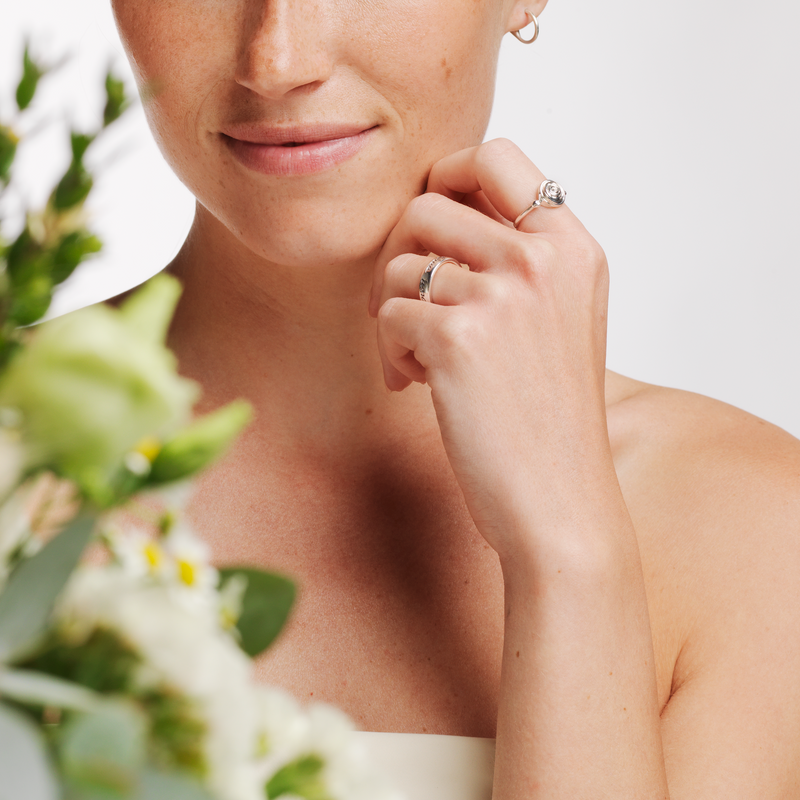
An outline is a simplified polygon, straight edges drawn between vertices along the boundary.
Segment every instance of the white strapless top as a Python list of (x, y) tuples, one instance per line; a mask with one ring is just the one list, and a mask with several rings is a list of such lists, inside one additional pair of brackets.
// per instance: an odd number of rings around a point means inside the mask
[(491, 800), (495, 745), (494, 739), (431, 734), (355, 732), (356, 740), (367, 756), (370, 763), (410, 800)]

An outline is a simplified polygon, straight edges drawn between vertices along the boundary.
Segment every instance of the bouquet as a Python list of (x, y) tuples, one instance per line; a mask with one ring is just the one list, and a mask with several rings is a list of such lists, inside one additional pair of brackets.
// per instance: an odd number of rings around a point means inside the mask
[[(369, 768), (349, 735), (353, 725), (341, 712), (322, 704), (302, 709), (287, 693), (255, 684), (251, 659), (269, 646), (285, 623), (295, 598), (295, 585), (285, 576), (244, 567), (215, 570), (205, 544), (193, 533), (183, 511), (192, 476), (222, 454), (251, 417), (250, 405), (240, 400), (199, 418), (192, 416), (199, 386), (178, 374), (175, 358), (165, 345), (166, 332), (181, 289), (176, 280), (163, 274), (151, 280), (116, 308), (96, 305), (29, 328), (47, 312), (54, 290), (86, 258), (99, 251), (102, 244), (89, 229), (84, 204), (94, 185), (85, 154), (128, 107), (124, 84), (108, 72), (103, 120), (95, 132), (71, 132), (71, 160), (42, 210), (26, 211), (21, 229), (8, 236), (0, 215), (0, 800), (249, 800), (292, 797), (310, 800), (376, 800), (395, 796)], [(15, 157), (38, 85), (47, 71), (26, 48), (13, 125), (0, 123), (0, 200), (7, 200)]]

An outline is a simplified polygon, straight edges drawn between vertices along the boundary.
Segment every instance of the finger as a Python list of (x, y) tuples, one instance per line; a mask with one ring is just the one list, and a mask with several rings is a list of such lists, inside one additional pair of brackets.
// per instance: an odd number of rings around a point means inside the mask
[(396, 256), (406, 253), (420, 254), (435, 253), (449, 256), (469, 265), (471, 271), (480, 272), (509, 260), (518, 252), (525, 238), (511, 228), (498, 224), (476, 210), (436, 194), (424, 194), (411, 201), (400, 220), (390, 234), (376, 260), (373, 284), (370, 299), (370, 313), (374, 316), (378, 311), (386, 265)]
[(503, 225), (513, 227), (513, 225), (500, 214), (494, 207), (482, 191), (465, 195), (461, 202), (465, 205), (475, 209), (484, 215)]
[[(458, 200), (471, 193), (482, 191), (493, 206), (507, 220), (513, 222), (538, 196), (538, 188), (546, 177), (515, 144), (505, 139), (495, 139), (478, 146), (459, 151), (445, 157), (435, 164), (430, 173), (427, 190)], [(538, 208), (526, 216), (520, 224), (520, 230), (527, 232), (567, 232), (573, 229), (578, 220), (566, 206), (555, 208)]]
[(383, 304), (378, 315), (378, 346), (383, 368), (385, 383), (390, 390), (400, 391), (413, 381), (422, 383), (426, 382), (426, 369), (417, 357), (417, 350), (431, 324), (436, 324), (442, 314), (448, 311), (446, 307), (420, 302), (409, 298), (393, 297)]
[[(429, 294), (430, 302), (440, 305), (457, 305), (466, 302), (477, 293), (481, 276), (474, 274), (451, 262), (444, 262), (438, 266), (431, 281)], [(404, 254), (389, 262), (386, 268), (379, 306), (391, 297), (420, 298), (420, 280), (424, 271), (435, 256), (420, 256), (412, 254)]]

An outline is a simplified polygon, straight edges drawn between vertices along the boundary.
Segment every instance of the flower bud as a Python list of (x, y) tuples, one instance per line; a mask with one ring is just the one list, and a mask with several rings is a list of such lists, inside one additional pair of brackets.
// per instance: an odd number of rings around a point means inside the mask
[(26, 450), (27, 468), (48, 467), (86, 488), (107, 481), (121, 466), (126, 455), (146, 436), (168, 437), (189, 418), (198, 389), (195, 383), (178, 375), (174, 355), (153, 338), (153, 329), (163, 334), (177, 298), (174, 278), (159, 276), (145, 288), (151, 305), (150, 332), (141, 328), (147, 316), (142, 308), (136, 316), (137, 324), (128, 324), (125, 311), (103, 306), (91, 306), (40, 325), (29, 343), (17, 352), (0, 379), (0, 405), (15, 408), (22, 414), (21, 430)]

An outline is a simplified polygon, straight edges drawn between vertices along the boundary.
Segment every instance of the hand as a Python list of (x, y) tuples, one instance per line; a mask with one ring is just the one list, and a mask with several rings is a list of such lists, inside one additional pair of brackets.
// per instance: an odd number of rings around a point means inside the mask
[[(369, 312), (378, 317), (378, 343), (387, 387), (400, 392), (413, 381), (429, 383), (446, 451), (478, 529), (499, 553), (513, 552), (522, 538), (564, 520), (595, 474), (604, 482), (614, 480), (605, 420), (604, 381), (608, 276), (604, 252), (567, 207), (536, 208), (515, 231), (511, 222), (529, 205), (544, 176), (513, 143), (499, 139), (449, 155), (432, 167), (427, 193), (412, 200), (377, 258)], [(417, 284), (432, 253), (449, 256), (469, 265), (469, 272), (446, 262), (437, 272), (431, 288), (432, 304), (420, 301)]]

